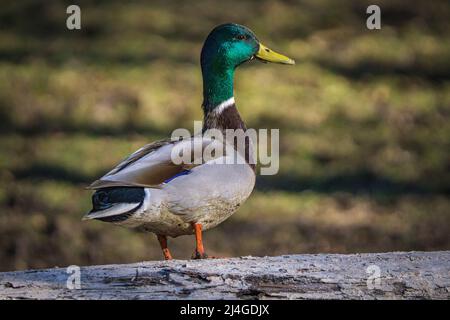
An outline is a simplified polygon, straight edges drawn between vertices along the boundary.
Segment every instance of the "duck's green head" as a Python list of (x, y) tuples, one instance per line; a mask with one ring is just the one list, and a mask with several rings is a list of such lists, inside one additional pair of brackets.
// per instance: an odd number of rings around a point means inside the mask
[(211, 32), (204, 43), (201, 55), (201, 63), (204, 87), (204, 101), (203, 105), (206, 109), (210, 109), (233, 97), (233, 78), (235, 68), (245, 62), (256, 58), (263, 61), (285, 64), (295, 64), (294, 60), (273, 51), (260, 43), (256, 36), (251, 30), (244, 26), (231, 23), (216, 26)]

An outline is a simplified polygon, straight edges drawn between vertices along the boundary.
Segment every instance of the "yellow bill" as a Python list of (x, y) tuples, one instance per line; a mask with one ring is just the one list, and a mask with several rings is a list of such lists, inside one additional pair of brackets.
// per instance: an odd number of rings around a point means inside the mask
[(262, 44), (260, 42), (259, 46), (259, 50), (256, 55), (257, 58), (264, 61), (283, 64), (294, 65), (295, 61), (292, 59), (288, 57), (278, 53), (268, 48)]

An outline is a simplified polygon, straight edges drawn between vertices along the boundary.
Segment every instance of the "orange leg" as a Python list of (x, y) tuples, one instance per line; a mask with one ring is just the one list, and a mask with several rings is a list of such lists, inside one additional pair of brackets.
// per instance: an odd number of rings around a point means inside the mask
[(194, 228), (196, 240), (196, 249), (193, 256), (194, 259), (204, 259), (208, 257), (205, 252), (204, 250), (202, 238), (202, 225), (197, 223), (192, 223), (192, 227)]
[(167, 245), (167, 237), (163, 235), (157, 235), (158, 240), (160, 244), (161, 248), (162, 249), (165, 260), (171, 260), (172, 258), (172, 257)]

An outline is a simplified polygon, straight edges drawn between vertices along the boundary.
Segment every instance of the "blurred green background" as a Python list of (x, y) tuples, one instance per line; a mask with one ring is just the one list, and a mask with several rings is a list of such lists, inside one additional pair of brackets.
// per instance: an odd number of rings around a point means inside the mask
[[(450, 5), (449, 1), (376, 1), (382, 12), (382, 30), (366, 30), (366, 7), (375, 1), (348, 0), (258, 1), (31, 1), (19, 0), (1, 4), (0, 13), (0, 270), (128, 262), (163, 258), (153, 234), (142, 234), (101, 222), (81, 222), (81, 218), (90, 206), (90, 192), (83, 188), (141, 145), (170, 135), (173, 129), (181, 127), (192, 129), (193, 120), (202, 119), (199, 56), (203, 40), (213, 27), (226, 21), (248, 25), (266, 45), (295, 59), (298, 65), (291, 67), (250, 62), (237, 71), (235, 95), (239, 110), (250, 128), (280, 128), (280, 170), (277, 176), (258, 176), (256, 189), (250, 198), (232, 218), (205, 234), (207, 251), (213, 255), (225, 256), (331, 252), (363, 252), (450, 249)], [(79, 3), (82, 13), (82, 31), (68, 31), (65, 26), (67, 4)], [(180, 237), (169, 242), (176, 258), (189, 258), (194, 248), (193, 237)]]

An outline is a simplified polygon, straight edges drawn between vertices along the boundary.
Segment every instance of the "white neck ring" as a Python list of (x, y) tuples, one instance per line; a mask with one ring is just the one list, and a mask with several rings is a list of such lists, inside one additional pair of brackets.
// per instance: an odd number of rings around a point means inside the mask
[(213, 109), (212, 112), (217, 115), (222, 113), (225, 109), (235, 104), (235, 100), (234, 97), (232, 97), (222, 102)]

